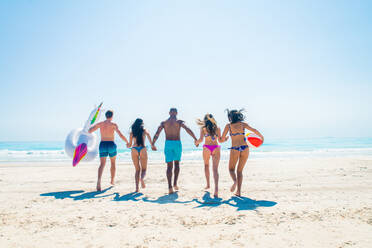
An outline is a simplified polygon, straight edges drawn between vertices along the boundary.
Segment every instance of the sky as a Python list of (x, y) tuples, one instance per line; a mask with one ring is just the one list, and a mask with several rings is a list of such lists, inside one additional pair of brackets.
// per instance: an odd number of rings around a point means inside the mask
[(0, 141), (63, 141), (70, 130), (83, 126), (91, 110), (102, 101), (104, 109), (114, 109), (114, 120), (124, 133), (128, 133), (130, 125), (138, 117), (143, 119), (147, 128), (153, 133), (161, 121), (167, 119), (169, 107), (178, 107), (180, 117), (197, 133), (198, 127), (194, 121), (208, 113), (214, 114), (219, 125), (223, 128), (227, 121), (225, 109), (245, 109), (246, 121), (264, 134), (265, 138), (360, 137), (372, 137), (372, 5), (371, 1), (321, 0), (248, 1), (242, 0), (226, 1), (171, 1), (77, 1), (73, 0), (57, 1), (6, 0), (0, 2), (0, 120)]

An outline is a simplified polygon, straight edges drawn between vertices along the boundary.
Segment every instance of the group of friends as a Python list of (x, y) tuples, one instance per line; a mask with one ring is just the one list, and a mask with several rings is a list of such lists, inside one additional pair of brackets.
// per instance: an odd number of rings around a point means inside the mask
[(218, 197), (218, 184), (219, 178), (218, 167), (220, 160), (221, 148), (219, 144), (227, 141), (230, 135), (232, 145), (230, 149), (229, 170), (233, 183), (230, 190), (240, 197), (243, 177), (243, 170), (249, 155), (249, 147), (246, 140), (245, 133), (245, 129), (257, 134), (263, 140), (265, 139), (259, 131), (249, 126), (244, 120), (245, 118), (241, 110), (227, 110), (228, 123), (222, 132), (212, 114), (206, 114), (202, 120), (198, 118), (197, 122), (200, 127), (200, 135), (198, 139), (191, 129), (185, 125), (185, 122), (177, 119), (177, 108), (171, 108), (169, 112), (169, 118), (161, 123), (152, 139), (150, 133), (145, 129), (143, 120), (139, 118), (135, 120), (131, 127), (129, 140), (123, 135), (116, 124), (112, 121), (114, 112), (110, 110), (105, 113), (106, 120), (98, 123), (89, 129), (90, 134), (100, 128), (101, 142), (99, 146), (100, 164), (98, 171), (97, 191), (101, 191), (101, 178), (106, 162), (107, 157), (110, 157), (111, 165), (111, 184), (114, 185), (115, 181), (116, 163), (117, 147), (114, 141), (116, 132), (125, 143), (127, 147), (131, 149), (131, 155), (135, 169), (135, 182), (136, 192), (139, 192), (140, 183), (142, 188), (146, 187), (145, 180), (148, 158), (147, 149), (145, 143), (147, 137), (153, 151), (157, 151), (156, 143), (162, 130), (164, 130), (166, 139), (164, 148), (165, 160), (167, 164), (166, 174), (168, 183), (169, 194), (173, 193), (179, 189), (177, 183), (180, 170), (180, 164), (182, 153), (182, 146), (180, 138), (180, 132), (182, 127), (194, 140), (195, 146), (199, 146), (204, 140), (203, 151), (203, 156), (206, 181), (206, 189), (210, 189), (210, 160), (212, 157), (212, 163), (214, 183), (214, 197)]

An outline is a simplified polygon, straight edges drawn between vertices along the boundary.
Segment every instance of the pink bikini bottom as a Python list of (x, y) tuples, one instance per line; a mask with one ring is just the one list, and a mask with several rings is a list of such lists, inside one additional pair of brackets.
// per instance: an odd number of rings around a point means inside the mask
[(221, 146), (219, 145), (204, 145), (202, 146), (210, 150), (211, 153), (213, 153), (213, 151), (217, 148)]

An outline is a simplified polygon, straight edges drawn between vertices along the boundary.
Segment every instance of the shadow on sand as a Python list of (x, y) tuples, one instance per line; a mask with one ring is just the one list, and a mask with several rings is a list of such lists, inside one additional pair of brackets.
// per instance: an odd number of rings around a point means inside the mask
[(222, 201), (222, 198), (217, 198), (213, 197), (213, 198), (211, 197), (210, 192), (208, 192), (206, 191), (202, 198), (202, 201), (201, 201), (197, 199), (193, 199), (193, 201), (200, 205), (193, 208), (211, 207), (217, 207), (225, 203), (226, 203), (226, 201)]
[(145, 202), (148, 202), (162, 204), (167, 204), (174, 203), (183, 204), (193, 202), (193, 200), (185, 201), (179, 201), (177, 200), (178, 198), (179, 197), (177, 192), (176, 192), (172, 194), (168, 194), (160, 197), (154, 200), (149, 200), (148, 197), (145, 197), (141, 199)]
[(140, 201), (152, 203), (163, 204), (171, 204), (175, 203), (180, 204), (184, 204), (194, 202), (199, 205), (193, 208), (200, 208), (207, 207), (212, 208), (220, 206), (225, 204), (233, 207), (237, 209), (237, 211), (248, 210), (254, 210), (260, 207), (271, 207), (276, 205), (277, 203), (273, 201), (258, 200), (254, 200), (246, 197), (240, 197), (234, 196), (227, 200), (222, 201), (222, 198), (212, 198), (209, 192), (205, 192), (201, 200), (196, 198), (192, 200), (184, 201), (178, 200), (179, 196), (177, 192), (173, 194), (168, 194), (161, 196), (156, 199), (152, 200), (147, 197), (142, 197), (143, 193), (133, 192), (120, 196), (120, 193), (114, 193), (102, 195), (113, 187), (109, 187), (101, 191), (86, 192), (85, 194), (83, 190), (53, 192), (40, 194), (40, 196), (51, 196), (57, 199), (63, 199), (70, 198), (76, 200), (94, 199), (107, 197), (114, 196), (113, 201)]
[(200, 205), (193, 208), (211, 207), (209, 208), (216, 207), (217, 207), (224, 204), (237, 208), (237, 211), (246, 210), (254, 210), (259, 207), (271, 207), (276, 205), (278, 203), (271, 201), (266, 201), (262, 200), (258, 201), (245, 197), (240, 197), (234, 196), (229, 199), (224, 201), (223, 202), (221, 198), (212, 198), (209, 192), (205, 192), (204, 196), (202, 197), (202, 201), (197, 200), (199, 199), (194, 199), (193, 201)]
[[(40, 196), (51, 196), (55, 198), (56, 199), (61, 199), (70, 198), (76, 200), (81, 200), (98, 198), (102, 198), (110, 196), (115, 194), (111, 194), (100, 196), (100, 195), (105, 193), (113, 187), (111, 186), (101, 191), (97, 191), (87, 192), (85, 194), (83, 190), (67, 191), (53, 192), (40, 194)], [(75, 195), (78, 194), (80, 195)]]
[(114, 197), (113, 201), (139, 201), (142, 199), (137, 199), (143, 195), (144, 194), (137, 192), (131, 192), (131, 193), (124, 195), (120, 196), (120, 194), (118, 193), (114, 193), (115, 197)]
[(258, 201), (245, 197), (239, 197), (236, 196), (232, 197), (225, 203), (233, 207), (237, 207), (237, 211), (246, 210), (254, 210), (259, 207), (271, 207), (276, 205), (277, 203), (273, 201), (258, 200)]
[(82, 190), (77, 190), (75, 191), (69, 191), (53, 192), (40, 194), (40, 196), (51, 196), (55, 198), (56, 199), (75, 198), (71, 195), (79, 194), (85, 192)]

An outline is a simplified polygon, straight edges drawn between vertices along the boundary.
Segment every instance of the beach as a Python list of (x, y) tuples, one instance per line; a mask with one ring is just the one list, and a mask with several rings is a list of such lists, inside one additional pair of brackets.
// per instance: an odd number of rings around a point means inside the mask
[(220, 199), (212, 199), (213, 191), (205, 191), (204, 165), (201, 161), (182, 161), (179, 182), (180, 189), (176, 194), (167, 195), (167, 188), (164, 163), (150, 161), (146, 181), (147, 187), (139, 194), (134, 194), (134, 169), (132, 163), (119, 161), (117, 166), (116, 186), (110, 187), (109, 180), (109, 164), (105, 169), (102, 182), (103, 192), (95, 191), (98, 164), (94, 163), (82, 163), (74, 168), (68, 162), (1, 162), (0, 167), (0, 247), (183, 247), (371, 247), (372, 240), (372, 156), (357, 156), (344, 158), (270, 158), (249, 160), (244, 170), (244, 177), (241, 198), (234, 197), (230, 191), (231, 181), (228, 172), (226, 159), (222, 161), (219, 167), (220, 177)]
[[(0, 248), (235, 248), (372, 248), (372, 117), (371, 113), (372, 99), (372, 1), (225, 1), (0, 1), (0, 105)], [(215, 193), (213, 162), (219, 161), (219, 192)], [(204, 160), (210, 155), (210, 186), (207, 190)], [(116, 161), (115, 183), (111, 176), (110, 161)], [(105, 170), (99, 164), (107, 157)]]

